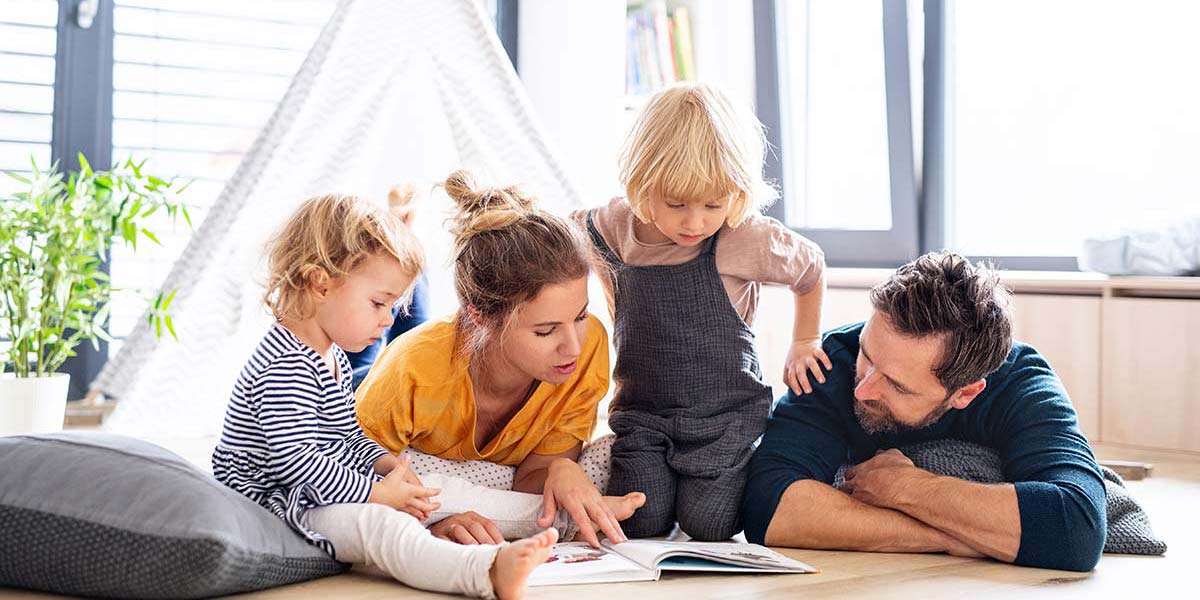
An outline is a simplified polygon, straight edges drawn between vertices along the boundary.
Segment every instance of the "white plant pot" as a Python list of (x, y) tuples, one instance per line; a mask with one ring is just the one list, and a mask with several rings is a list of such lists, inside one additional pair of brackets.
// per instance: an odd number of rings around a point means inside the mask
[(5, 373), (0, 376), (0, 436), (39, 433), (48, 433), (61, 431), (63, 427), (70, 374), (56, 373), (46, 377), (17, 378), (13, 373)]

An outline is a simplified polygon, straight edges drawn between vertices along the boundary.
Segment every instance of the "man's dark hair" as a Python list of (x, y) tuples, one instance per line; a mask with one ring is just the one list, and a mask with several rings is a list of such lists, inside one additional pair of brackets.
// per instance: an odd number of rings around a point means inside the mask
[(944, 251), (928, 253), (901, 267), (886, 281), (873, 288), (870, 295), (874, 309), (885, 314), (893, 327), (903, 335), (920, 338), (935, 335), (943, 338), (942, 355), (932, 370), (949, 394), (984, 377), (999, 368), (1011, 350), (1012, 334), (1011, 295), (990, 265), (974, 265), (962, 255)]

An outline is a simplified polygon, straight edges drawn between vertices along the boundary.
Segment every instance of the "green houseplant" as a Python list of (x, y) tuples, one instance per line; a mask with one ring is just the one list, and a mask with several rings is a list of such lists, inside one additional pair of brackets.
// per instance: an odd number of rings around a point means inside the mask
[[(23, 190), (0, 200), (0, 336), (4, 368), (0, 380), (0, 434), (55, 430), (61, 427), (69, 377), (56, 372), (81, 343), (110, 339), (105, 327), (114, 291), (105, 268), (112, 243), (125, 243), (136, 250), (142, 239), (158, 244), (151, 222), (174, 224), (180, 215), (191, 225), (186, 206), (176, 197), (187, 186), (143, 172), (142, 165), (130, 159), (109, 170), (92, 170), (83, 154), (79, 154), (80, 171), (64, 173), (57, 164), (42, 172), (33, 160), (30, 177), (7, 173), (25, 186)], [(152, 325), (175, 334), (168, 310), (174, 294), (160, 292), (153, 296)]]

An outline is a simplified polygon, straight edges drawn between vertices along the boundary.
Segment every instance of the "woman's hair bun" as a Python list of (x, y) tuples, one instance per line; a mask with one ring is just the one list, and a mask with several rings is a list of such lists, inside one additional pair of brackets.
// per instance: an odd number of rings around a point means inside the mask
[(482, 233), (506, 228), (526, 217), (534, 208), (533, 199), (525, 194), (516, 186), (510, 186), (505, 188), (479, 187), (473, 175), (465, 169), (459, 169), (449, 175), (442, 185), (448, 196), (454, 201), (457, 208), (457, 214), (452, 218), (451, 231), (460, 243), (466, 239)]

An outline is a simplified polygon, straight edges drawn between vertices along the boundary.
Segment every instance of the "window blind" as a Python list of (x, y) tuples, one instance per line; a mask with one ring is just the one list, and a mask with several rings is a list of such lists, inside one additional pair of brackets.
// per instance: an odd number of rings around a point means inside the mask
[[(335, 0), (210, 0), (201, 4), (190, 0), (117, 0), (114, 9), (113, 162), (132, 156), (136, 160), (148, 159), (144, 169), (161, 177), (179, 177), (193, 182), (182, 197), (188, 204), (193, 223), (198, 226), (276, 106), (336, 4)], [(113, 284), (125, 289), (156, 290), (187, 242), (192, 231), (182, 222), (173, 229), (164, 223), (156, 225), (162, 247), (141, 247), (136, 254), (122, 245), (114, 246), (112, 270)], [(116, 340), (109, 352), (115, 353), (146, 307), (142, 297), (129, 294), (114, 300), (109, 329)]]
[[(30, 172), (30, 157), (35, 158), (40, 169), (50, 166), (55, 71), (57, 3), (52, 0), (0, 0), (0, 171), (15, 172), (24, 175)], [(0, 180), (0, 197), (8, 195), (25, 186), (10, 177), (2, 176)]]

